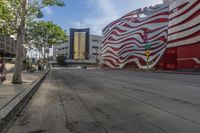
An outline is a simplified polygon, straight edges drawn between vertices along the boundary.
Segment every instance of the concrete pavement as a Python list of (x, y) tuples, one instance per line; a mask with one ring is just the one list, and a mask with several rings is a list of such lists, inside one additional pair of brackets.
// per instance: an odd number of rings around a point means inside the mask
[(44, 73), (39, 72), (31, 73), (32, 74), (25, 72), (23, 72), (23, 84), (13, 84), (11, 83), (12, 79), (12, 75), (14, 74), (11, 73), (7, 74), (7, 80), (2, 83), (0, 83), (0, 109), (1, 109), (5, 106), (6, 106), (7, 103), (15, 97), (21, 92), (25, 89), (31, 84), (39, 77)]
[(40, 78), (44, 76), (46, 72), (46, 71), (44, 72), (37, 72), (31, 73), (23, 72), (22, 75), (23, 83), (21, 84), (13, 84), (11, 83), (12, 79), (12, 73), (7, 74), (7, 80), (0, 84), (0, 132), (5, 128), (6, 128), (9, 123), (14, 119), (17, 114), (28, 100), (33, 93), (34, 92), (34, 88), (37, 86), (40, 81)]
[(200, 133), (200, 76), (198, 75), (171, 74), (157, 73), (122, 71), (107, 71), (85, 70), (52, 70), (36, 94), (9, 130), (8, 133), (81, 133)]
[(7, 72), (8, 73), (13, 73), (15, 65), (15, 64), (6, 63), (6, 67), (5, 65)]

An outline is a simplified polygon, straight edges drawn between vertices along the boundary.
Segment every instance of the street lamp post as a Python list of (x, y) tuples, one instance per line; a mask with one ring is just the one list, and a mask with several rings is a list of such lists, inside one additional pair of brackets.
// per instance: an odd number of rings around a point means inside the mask
[(149, 70), (149, 61), (150, 51), (149, 50), (151, 49), (151, 45), (148, 44), (148, 37), (149, 29), (146, 29), (144, 35), (144, 43), (147, 44), (143, 47), (145, 47), (146, 61), (147, 71)]

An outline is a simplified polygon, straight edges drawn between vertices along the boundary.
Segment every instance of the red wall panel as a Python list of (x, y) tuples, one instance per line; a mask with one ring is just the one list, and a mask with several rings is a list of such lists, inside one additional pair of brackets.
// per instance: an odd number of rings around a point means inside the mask
[(177, 68), (177, 48), (175, 47), (171, 48), (168, 48), (165, 52), (165, 53), (162, 57), (159, 62), (156, 66), (156, 69), (169, 70), (176, 70)]
[(183, 46), (177, 48), (177, 57), (178, 69), (200, 69), (200, 43), (196, 44)]
[(179, 47), (178, 46), (177, 52), (178, 58), (186, 58), (191, 57), (189, 58), (193, 57), (200, 58), (200, 41), (198, 44), (188, 45), (183, 46)]

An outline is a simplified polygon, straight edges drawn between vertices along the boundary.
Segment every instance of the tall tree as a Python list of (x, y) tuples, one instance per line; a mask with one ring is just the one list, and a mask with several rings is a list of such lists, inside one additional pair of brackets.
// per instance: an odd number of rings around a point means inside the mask
[(16, 59), (15, 69), (14, 71), (12, 83), (18, 84), (22, 83), (22, 74), (21, 76), (22, 69), (23, 51), (22, 46), (23, 48), (24, 43), (25, 33), (25, 28), (28, 20), (32, 20), (36, 17), (42, 17), (43, 15), (41, 11), (41, 9), (45, 7), (46, 6), (64, 6), (64, 2), (63, 2), (60, 0), (3, 0), (12, 3), (12, 14), (15, 15), (16, 20), (17, 24), (16, 26), (17, 40)]
[(44, 58), (46, 58), (44, 49), (45, 49), (52, 45), (55, 45), (62, 42), (66, 42), (67, 40), (67, 33), (59, 26), (55, 24), (52, 23), (54, 22), (47, 21), (49, 22), (43, 21), (33, 21), (27, 25), (26, 34), (25, 41), (26, 39), (26, 44), (28, 44), (29, 48), (32, 49), (37, 49)]

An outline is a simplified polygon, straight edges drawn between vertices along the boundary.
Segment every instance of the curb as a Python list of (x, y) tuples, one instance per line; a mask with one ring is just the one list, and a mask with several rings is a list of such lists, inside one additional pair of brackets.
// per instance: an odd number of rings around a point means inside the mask
[(21, 111), (38, 89), (41, 84), (48, 73), (49, 73), (50, 69), (48, 69), (44, 74), (35, 81), (26, 89), (9, 102), (4, 108), (0, 110), (0, 133), (6, 130), (13, 121), (19, 112)]
[(141, 72), (156, 73), (160, 73), (173, 74), (177, 74), (192, 75), (200, 75), (200, 72), (186, 72), (172, 71), (164, 71), (152, 70), (146, 71), (148, 70), (144, 70), (140, 69), (142, 70), (127, 69), (110, 69), (106, 71), (112, 70), (127, 71), (137, 72)]
[(194, 73), (190, 72), (175, 72), (177, 71), (173, 72), (168, 72), (160, 71), (162, 72), (158, 71), (154, 73), (160, 73), (173, 74), (178, 74), (191, 75), (200, 75), (200, 73), (198, 72), (196, 73), (192, 72)]

